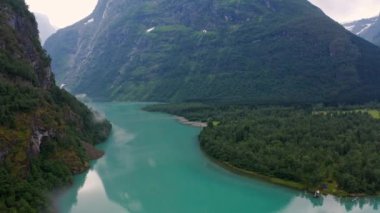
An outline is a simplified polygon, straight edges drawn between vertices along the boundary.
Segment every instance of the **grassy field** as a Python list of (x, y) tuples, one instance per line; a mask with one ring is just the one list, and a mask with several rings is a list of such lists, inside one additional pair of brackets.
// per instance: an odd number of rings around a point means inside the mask
[(329, 111), (313, 111), (313, 114), (317, 114), (315, 115), (322, 114), (326, 115), (329, 114), (333, 114), (338, 113), (336, 114), (353, 113), (365, 113), (369, 114), (372, 118), (376, 119), (380, 119), (380, 111), (377, 109), (356, 109), (354, 110), (345, 110), (337, 111), (333, 110)]
[(378, 110), (368, 109), (366, 110), (361, 110), (365, 112), (366, 112), (374, 118), (376, 119), (380, 119), (380, 111)]

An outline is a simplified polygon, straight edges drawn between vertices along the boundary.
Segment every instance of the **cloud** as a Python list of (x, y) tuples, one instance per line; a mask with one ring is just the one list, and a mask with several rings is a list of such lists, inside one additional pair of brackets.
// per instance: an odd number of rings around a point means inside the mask
[(115, 141), (117, 145), (123, 145), (133, 140), (136, 137), (133, 134), (129, 133), (122, 128), (114, 124), (113, 125), (113, 138)]
[(312, 3), (320, 8), (329, 16), (339, 22), (346, 22), (360, 19), (365, 18), (373, 17), (379, 14), (380, 10), (380, 0), (308, 0)]
[(61, 28), (72, 24), (84, 18), (90, 14), (93, 10), (97, 4), (98, 0), (26, 0), (26, 2), (29, 6), (29, 8), (32, 12), (36, 12), (47, 15), (54, 26)]

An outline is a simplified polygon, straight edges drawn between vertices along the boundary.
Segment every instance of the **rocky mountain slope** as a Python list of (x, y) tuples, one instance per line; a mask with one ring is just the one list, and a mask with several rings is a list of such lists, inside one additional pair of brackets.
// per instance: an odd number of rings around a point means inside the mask
[(28, 10), (23, 0), (0, 0), (0, 7), (0, 212), (39, 212), (43, 210), (49, 210), (46, 197), (46, 193), (56, 187), (67, 184), (71, 181), (72, 175), (80, 172), (89, 167), (88, 161), (92, 156), (87, 151), (94, 149), (92, 145), (101, 142), (108, 136), (111, 126), (107, 121), (95, 119), (95, 115), (83, 104), (78, 101), (71, 95), (55, 86), (54, 76), (50, 67), (50, 59), (42, 48), (38, 36), (37, 24), (34, 17)]
[(346, 29), (359, 36), (377, 45), (378, 46), (380, 46), (380, 16), (379, 16), (367, 19), (363, 19), (356, 21), (348, 23), (343, 24), (343, 25)]
[(39, 34), (41, 43), (44, 44), (44, 43), (49, 36), (56, 32), (56, 28), (51, 24), (49, 19), (46, 15), (38, 13), (34, 13), (38, 26)]
[(305, 0), (191, 0), (146, 0), (100, 0), (94, 12), (86, 18), (70, 27), (60, 30), (47, 41), (45, 46), (53, 60), (53, 66), (59, 83), (67, 84), (72, 93), (85, 93), (94, 98), (118, 100), (186, 101), (209, 101), (263, 103), (313, 103), (317, 102), (338, 103), (357, 103), (380, 99), (380, 49), (348, 32), (341, 26), (329, 18), (319, 9)]

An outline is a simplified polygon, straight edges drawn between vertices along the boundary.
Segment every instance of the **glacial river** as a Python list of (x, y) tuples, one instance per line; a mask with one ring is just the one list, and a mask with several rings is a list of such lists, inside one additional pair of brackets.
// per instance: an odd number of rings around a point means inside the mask
[(318, 213), (329, 212), (333, 213), (354, 212), (380, 212), (380, 198), (352, 199), (341, 199), (331, 196), (316, 199), (305, 193), (237, 175), (223, 169), (208, 160), (201, 151), (198, 144), (197, 137), (201, 129), (180, 124), (174, 117), (166, 114), (145, 112), (140, 109), (145, 104), (133, 103), (97, 103), (94, 108), (104, 113), (113, 124), (113, 133), (106, 143), (98, 146), (106, 152), (104, 157), (92, 163), (91, 170), (75, 177), (73, 186), (61, 192), (55, 201), (57, 208), (63, 213), (69, 212), (80, 213), (117, 213), (121, 212), (142, 213), (263, 213), (271, 212), (292, 213)]

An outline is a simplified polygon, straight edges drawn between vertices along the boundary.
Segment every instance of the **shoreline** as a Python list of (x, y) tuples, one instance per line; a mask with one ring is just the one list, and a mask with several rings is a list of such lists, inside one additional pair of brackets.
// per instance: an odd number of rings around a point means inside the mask
[(176, 120), (182, 124), (187, 125), (189, 125), (195, 127), (203, 128), (207, 127), (207, 123), (198, 121), (191, 121), (184, 117), (180, 116), (175, 116)]
[[(199, 146), (201, 151), (207, 159), (208, 159), (213, 163), (232, 173), (249, 178), (262, 181), (295, 190), (302, 191), (309, 193), (313, 195), (316, 189), (315, 190), (307, 189), (304, 184), (286, 180), (261, 174), (256, 172), (243, 169), (235, 166), (227, 162), (223, 162), (216, 159), (209, 155), (201, 146), (199, 140)], [(375, 195), (360, 194), (356, 194), (348, 193), (344, 191), (340, 190), (334, 191), (328, 191), (319, 189), (322, 195), (332, 195), (341, 198), (366, 198), (375, 196), (375, 197), (380, 195), (380, 193)]]
[[(216, 159), (208, 154), (203, 148), (200, 141), (198, 139), (198, 144), (201, 151), (205, 157), (218, 166), (219, 166), (228, 171), (238, 175), (243, 176), (254, 179), (277, 185), (291, 189), (300, 191), (304, 191), (308, 193), (313, 194), (314, 190), (307, 189), (305, 185), (297, 182), (286, 180), (274, 177), (267, 176), (262, 174), (237, 167), (227, 162), (223, 162)], [(178, 116), (174, 115), (177, 121), (182, 124), (200, 128), (204, 128), (207, 127), (207, 123), (201, 122), (191, 121), (186, 118), (182, 116)], [(356, 195), (347, 193), (343, 191), (332, 192), (328, 192), (321, 190), (323, 195), (333, 195), (339, 197), (365, 197), (365, 195)]]
[(239, 168), (227, 162), (223, 162), (216, 159), (211, 156), (204, 150), (200, 144), (200, 149), (204, 156), (208, 159), (213, 163), (231, 173), (253, 179), (262, 181), (273, 184), (278, 185), (295, 190), (304, 191), (305, 191), (309, 192), (303, 184), (298, 183), (281, 179), (268, 176), (264, 175), (251, 171)]
[[(109, 137), (110, 137), (111, 131), (108, 135), (107, 139), (98, 144), (93, 145), (85, 142), (81, 141), (81, 143), (84, 147), (85, 151), (89, 158), (87, 164), (86, 162), (87, 166), (82, 170), (77, 173), (73, 173), (71, 177), (72, 177), (72, 181), (59, 187), (55, 187), (49, 192), (47, 194), (50, 206), (48, 206), (48, 212), (57, 213), (59, 213), (59, 205), (58, 198), (61, 196), (74, 185), (74, 180), (75, 176), (86, 174), (90, 171), (92, 167), (92, 163), (102, 158), (103, 158), (106, 153), (105, 152), (102, 148), (99, 148), (96, 146), (106, 143)], [(112, 127), (111, 130), (112, 132)]]
[[(203, 148), (200, 141), (198, 139), (198, 144), (203, 155), (207, 158), (212, 162), (226, 170), (235, 174), (239, 175), (258, 180), (265, 181), (265, 182), (277, 185), (302, 192), (303, 191), (313, 195), (317, 189), (321, 192), (321, 195), (332, 195), (341, 198), (349, 198), (347, 197), (356, 198), (363, 198), (376, 196), (380, 196), (380, 192), (374, 195), (365, 194), (361, 193), (349, 193), (334, 187), (333, 189), (323, 190), (318, 188), (308, 189), (305, 184), (300, 183), (279, 178), (265, 175), (252, 171), (237, 167), (227, 162), (223, 162), (216, 159), (209, 155)], [(203, 122), (192, 121), (182, 116), (173, 115), (176, 119), (176, 120), (182, 124), (200, 128), (204, 128), (207, 127), (207, 123)]]

